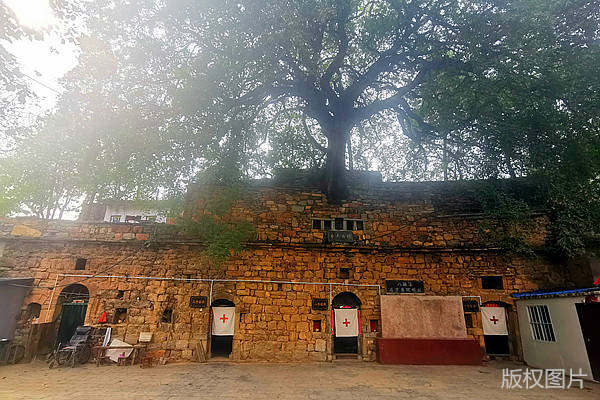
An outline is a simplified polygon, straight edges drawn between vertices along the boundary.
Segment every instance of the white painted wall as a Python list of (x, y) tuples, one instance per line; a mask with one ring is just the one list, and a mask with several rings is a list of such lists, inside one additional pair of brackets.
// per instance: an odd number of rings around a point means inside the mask
[[(531, 367), (547, 369), (565, 369), (568, 375), (570, 368), (578, 372), (581, 367), (582, 373), (587, 374), (587, 379), (592, 380), (592, 373), (576, 309), (575, 304), (584, 302), (584, 296), (568, 297), (533, 299), (517, 299), (516, 303), (525, 362)], [(535, 340), (530, 325), (527, 307), (534, 305), (547, 305), (555, 334), (556, 342), (547, 342)]]
[(104, 222), (110, 222), (113, 215), (120, 215), (121, 217), (119, 222), (126, 222), (126, 215), (137, 216), (156, 216), (156, 223), (166, 223), (166, 217), (160, 214), (157, 210), (153, 210), (143, 209), (134, 208), (128, 205), (110, 205), (106, 205), (106, 210), (104, 218)]

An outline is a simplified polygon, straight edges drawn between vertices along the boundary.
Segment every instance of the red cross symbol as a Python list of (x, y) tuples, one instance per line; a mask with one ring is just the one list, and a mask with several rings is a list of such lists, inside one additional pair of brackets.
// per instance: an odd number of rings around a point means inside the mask
[(495, 326), (496, 324), (499, 320), (494, 316), (489, 320), (492, 321), (494, 324)]
[(350, 323), (347, 319), (346, 317), (345, 321), (341, 322), (347, 327), (351, 324)]
[(220, 318), (219, 319), (223, 321), (224, 324), (225, 322), (225, 321), (229, 318), (225, 316), (225, 314), (223, 314), (223, 316)]

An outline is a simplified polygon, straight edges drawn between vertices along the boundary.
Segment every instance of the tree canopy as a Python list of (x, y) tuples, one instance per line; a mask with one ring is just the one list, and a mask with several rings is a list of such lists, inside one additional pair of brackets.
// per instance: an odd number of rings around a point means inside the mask
[(25, 181), (31, 183), (46, 168), (43, 194), (48, 205), (71, 194), (88, 198), (145, 198), (160, 187), (165, 194), (181, 192), (199, 171), (216, 168), (244, 176), (264, 176), (281, 167), (313, 168), (322, 172), (322, 188), (334, 202), (346, 196), (345, 169), (379, 169), (386, 178), (416, 180), (494, 178), (533, 176), (543, 183), (552, 216), (561, 228), (554, 231), (555, 241), (563, 249), (581, 249), (598, 224), (600, 53), (600, 12), (596, 1), (520, 0), (423, 0), (155, 1), (98, 0), (77, 8), (67, 0), (57, 3), (63, 18), (85, 21), (85, 28), (76, 40), (81, 51), (80, 64), (62, 80), (66, 90), (54, 112), (17, 137), (15, 149), (24, 148), (44, 155), (44, 161), (30, 163), (30, 152), (14, 152), (0, 161), (18, 169), (16, 183), (5, 185), (16, 199)]

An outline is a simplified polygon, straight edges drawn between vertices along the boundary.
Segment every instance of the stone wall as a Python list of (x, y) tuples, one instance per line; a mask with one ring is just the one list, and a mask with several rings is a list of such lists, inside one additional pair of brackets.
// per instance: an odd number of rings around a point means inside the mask
[[(71, 283), (84, 284), (90, 292), (86, 323), (96, 325), (102, 312), (106, 311), (115, 336), (135, 344), (140, 332), (154, 332), (151, 347), (166, 349), (171, 359), (193, 359), (200, 344), (206, 349), (208, 345), (210, 308), (190, 308), (190, 296), (232, 300), (236, 307), (236, 325), (231, 358), (239, 360), (324, 360), (332, 357), (331, 310), (316, 311), (311, 308), (313, 298), (331, 299), (341, 292), (353, 292), (361, 301), (361, 334), (359, 350), (363, 359), (374, 360), (373, 339), (379, 332), (370, 332), (370, 321), (380, 321), (379, 293), (385, 294), (385, 281), (389, 279), (424, 281), (425, 295), (479, 296), (481, 302), (496, 301), (512, 304), (511, 292), (574, 284), (571, 271), (540, 256), (532, 259), (510, 256), (482, 241), (479, 215), (442, 214), (431, 195), (369, 192), (342, 205), (331, 205), (318, 190), (257, 186), (233, 206), (232, 216), (253, 221), (258, 235), (247, 245), (247, 249), (218, 268), (211, 268), (208, 260), (203, 257), (201, 243), (181, 236), (174, 227), (164, 226), (44, 221), (28, 219), (6, 219), (0, 221), (0, 274), (12, 277), (34, 277), (36, 286), (25, 301), (42, 303), (40, 322), (56, 320), (60, 314), (61, 290)], [(328, 244), (323, 242), (323, 232), (312, 229), (312, 219), (344, 217), (364, 220), (364, 231), (354, 232), (356, 241), (348, 244)], [(481, 276), (498, 275), (503, 277), (503, 290), (482, 290)], [(530, 239), (533, 244), (542, 245), (545, 237), (545, 218), (539, 217), (534, 221), (535, 229)], [(481, 323), (476, 319), (468, 333), (482, 341)], [(125, 322), (114, 321), (117, 308), (127, 308)], [(87, 259), (85, 270), (74, 270), (77, 257)], [(161, 321), (165, 308), (173, 309), (173, 321)], [(321, 320), (321, 332), (313, 332), (314, 320)], [(348, 269), (349, 276), (342, 279), (340, 268)]]

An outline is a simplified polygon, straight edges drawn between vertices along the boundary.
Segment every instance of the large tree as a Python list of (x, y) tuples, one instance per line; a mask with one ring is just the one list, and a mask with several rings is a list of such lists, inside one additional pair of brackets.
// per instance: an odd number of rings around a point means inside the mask
[[(525, 51), (534, 56), (521, 35), (529, 29), (536, 29), (534, 14), (522, 15), (527, 4), (537, 2), (416, 0), (342, 1), (328, 0), (264, 1), (183, 1), (162, 3), (153, 1), (129, 3), (95, 2), (88, 16), (90, 31), (102, 48), (86, 53), (80, 71), (85, 79), (75, 79), (74, 89), (96, 89), (107, 96), (129, 98), (132, 105), (139, 107), (143, 101), (171, 105), (171, 120), (162, 120), (172, 128), (176, 126), (198, 136), (192, 140), (203, 148), (201, 156), (226, 152), (240, 159), (264, 138), (274, 150), (297, 149), (299, 143), (304, 144), (303, 153), (312, 151), (314, 160), (325, 159), (324, 188), (332, 200), (338, 200), (345, 195), (345, 169), (352, 158), (345, 157), (354, 136), (367, 136), (366, 131), (384, 131), (391, 135), (404, 135), (416, 140), (441, 133), (420, 110), (426, 100), (420, 88), (443, 77), (484, 76), (495, 65), (516, 64)], [(113, 72), (101, 87), (89, 81), (107, 73), (103, 68)]]
[[(323, 188), (335, 202), (345, 197), (345, 169), (380, 169), (388, 179), (457, 179), (541, 175), (553, 200), (547, 208), (573, 211), (578, 195), (587, 198), (588, 211), (598, 209), (598, 105), (600, 89), (599, 8), (592, 0), (476, 0), (470, 1), (410, 0), (337, 1), (333, 0), (256, 1), (130, 1), (97, 0), (79, 9), (66, 0), (57, 3), (66, 15), (86, 23), (85, 33), (78, 41), (81, 50), (80, 65), (63, 80), (67, 89), (52, 119), (41, 121), (36, 131), (68, 138), (64, 142), (82, 144), (72, 153), (80, 192), (106, 197), (146, 197), (153, 185), (179, 191), (197, 171), (224, 165), (252, 176), (269, 174), (276, 167), (323, 168)], [(587, 232), (597, 218), (586, 218), (581, 208), (575, 214), (555, 212), (557, 220), (585, 220)], [(580, 171), (576, 185), (569, 185), (573, 171)]]

